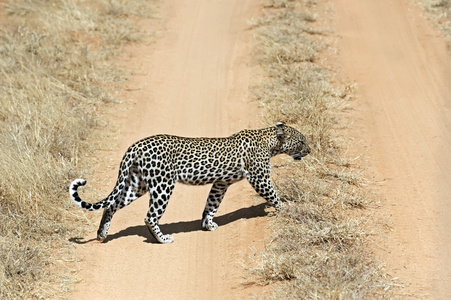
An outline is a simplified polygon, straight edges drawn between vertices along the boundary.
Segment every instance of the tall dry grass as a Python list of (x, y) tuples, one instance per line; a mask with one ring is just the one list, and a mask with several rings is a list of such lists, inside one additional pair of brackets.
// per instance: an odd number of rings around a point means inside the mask
[(276, 121), (282, 121), (295, 127), (306, 135), (313, 152), (300, 163), (286, 160), (276, 162), (273, 171), (277, 177), (275, 186), (286, 203), (283, 210), (275, 216), (273, 222), (275, 230), (271, 243), (261, 255), (259, 265), (254, 271), (260, 284), (280, 282), (271, 298), (276, 299), (352, 299), (389, 298), (392, 284), (379, 265), (371, 256), (366, 247), (373, 223), (369, 207), (374, 206), (371, 194), (363, 188), (367, 183), (355, 158), (347, 156), (344, 150), (347, 146), (340, 117), (341, 111), (348, 106), (347, 101), (352, 94), (352, 87), (332, 85), (333, 75), (322, 65), (321, 56), (327, 45), (328, 30), (322, 30), (316, 21), (323, 12), (319, 9), (321, 1), (267, 1), (264, 18), (252, 22), (258, 42), (257, 55), (260, 63), (266, 74), (267, 80), (254, 89), (254, 94), (264, 109), (267, 123), (272, 124)]
[(444, 37), (447, 41), (448, 45), (448, 51), (451, 51), (451, 0), (421, 0), (419, 2), (422, 7), (425, 11), (429, 13), (429, 15), (432, 20), (441, 31), (443, 33)]
[(137, 0), (129, 1), (111, 0), (79, 1), (75, 0), (10, 1), (1, 8), (3, 12), (0, 38), (0, 163), (0, 298), (10, 299), (21, 298), (47, 298), (51, 296), (62, 296), (72, 278), (67, 263), (74, 259), (73, 246), (66, 240), (78, 232), (81, 223), (86, 223), (85, 217), (72, 207), (67, 199), (67, 188), (70, 180), (86, 170), (79, 162), (81, 154), (92, 150), (99, 131), (97, 109), (116, 100), (109, 90), (123, 82), (126, 74), (111, 63), (111, 59), (118, 55), (126, 44), (139, 40), (143, 35), (129, 19), (129, 15), (150, 16), (154, 5), (151, 1)]

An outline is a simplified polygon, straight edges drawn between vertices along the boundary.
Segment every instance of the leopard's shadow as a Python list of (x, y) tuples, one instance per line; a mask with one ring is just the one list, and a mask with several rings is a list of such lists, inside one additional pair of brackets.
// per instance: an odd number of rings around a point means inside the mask
[[(215, 217), (214, 220), (219, 226), (222, 226), (231, 223), (240, 219), (248, 219), (260, 217), (267, 215), (265, 211), (266, 203), (260, 203), (262, 204), (236, 210), (236, 211)], [(201, 224), (201, 219), (196, 219), (198, 220), (177, 222), (166, 224), (160, 224), (160, 228), (163, 233), (168, 234), (186, 233), (198, 231), (203, 231)], [(123, 237), (137, 235), (146, 238), (145, 242), (150, 243), (158, 243), (149, 232), (145, 224), (141, 225), (129, 227), (116, 233), (108, 235), (104, 242), (105, 243)], [(92, 241), (93, 240), (83, 241), (78, 238), (71, 238), (70, 241), (82, 244)]]

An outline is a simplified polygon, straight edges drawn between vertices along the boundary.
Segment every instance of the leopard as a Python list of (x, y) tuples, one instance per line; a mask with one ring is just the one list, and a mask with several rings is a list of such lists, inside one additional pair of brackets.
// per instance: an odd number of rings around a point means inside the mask
[(297, 130), (279, 121), (273, 126), (261, 129), (245, 129), (228, 137), (208, 138), (183, 137), (164, 134), (151, 136), (138, 141), (128, 148), (121, 161), (117, 181), (111, 193), (104, 199), (95, 203), (89, 203), (82, 200), (76, 190), (87, 183), (85, 179), (75, 179), (68, 189), (73, 202), (84, 210), (92, 211), (104, 209), (96, 239), (103, 242), (107, 236), (113, 215), (119, 210), (149, 192), (149, 207), (144, 222), (150, 233), (159, 243), (170, 243), (175, 240), (171, 234), (163, 234), (159, 226), (159, 221), (166, 209), (176, 182), (191, 185), (201, 185), (212, 184), (201, 219), (201, 225), (204, 230), (213, 231), (219, 228), (213, 219), (229, 186), (245, 178), (259, 195), (265, 199), (268, 204), (279, 211), (283, 205), (270, 177), (271, 171), (270, 157), (280, 154), (287, 154), (297, 161), (308, 155), (311, 150), (304, 135)]

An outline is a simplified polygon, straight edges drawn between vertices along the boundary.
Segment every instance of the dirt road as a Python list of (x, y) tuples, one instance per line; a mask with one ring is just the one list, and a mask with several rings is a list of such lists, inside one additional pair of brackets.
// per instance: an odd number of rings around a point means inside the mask
[[(258, 1), (194, 1), (168, 0), (162, 3), (160, 18), (161, 33), (155, 44), (142, 46), (131, 50), (132, 58), (124, 63), (141, 75), (134, 76), (129, 83), (131, 92), (127, 96), (134, 104), (133, 108), (116, 117), (122, 128), (119, 150), (107, 154), (115, 166), (105, 174), (110, 186), (101, 188), (107, 194), (115, 183), (118, 165), (123, 153), (130, 144), (141, 138), (158, 133), (166, 133), (184, 136), (226, 136), (245, 128), (256, 127), (255, 104), (249, 102), (249, 86), (252, 75), (250, 66), (253, 39), (246, 20), (256, 16)], [(246, 182), (240, 182), (230, 188), (218, 212), (216, 220), (220, 227), (214, 232), (201, 231), (200, 219), (210, 187), (176, 186), (167, 210), (160, 223), (163, 232), (173, 234), (175, 243), (163, 245), (156, 244), (143, 223), (148, 204), (146, 196), (120, 211), (114, 216), (108, 237), (103, 245), (95, 241), (95, 232), (86, 237), (87, 243), (78, 246), (78, 254), (84, 258), (78, 277), (83, 281), (75, 286), (74, 299), (244, 299), (253, 293), (252, 288), (241, 285), (245, 271), (240, 264), (254, 248), (261, 249), (268, 231), (263, 202)], [(156, 26), (155, 21), (151, 20), (141, 26)]]
[[(376, 253), (386, 265), (389, 273), (407, 285), (407, 294), (424, 298), (445, 299), (451, 294), (451, 141), (451, 60), (442, 39), (421, 15), (421, 11), (408, 0), (337, 0), (334, 4), (337, 17), (337, 32), (341, 37), (339, 44), (340, 55), (346, 75), (359, 85), (356, 107), (356, 143), (364, 139), (370, 161), (370, 168), (381, 183), (382, 204), (381, 215), (388, 216), (394, 230), (376, 244)], [(105, 174), (110, 187), (100, 187), (107, 194), (114, 183), (122, 153), (133, 142), (148, 135), (163, 133), (192, 136), (225, 136), (246, 127), (256, 127), (253, 104), (249, 102), (248, 89), (252, 75), (250, 66), (252, 38), (245, 21), (257, 14), (259, 1), (196, 1), (166, 0), (161, 9), (161, 35), (153, 45), (146, 45), (132, 50), (132, 58), (125, 63), (140, 74), (131, 78), (129, 98), (135, 105), (117, 118), (123, 129), (118, 150), (107, 154), (115, 166)], [(147, 199), (141, 199), (115, 214), (109, 237), (103, 245), (94, 241), (95, 232), (86, 237), (88, 242), (77, 247), (83, 259), (78, 277), (82, 280), (72, 295), (72, 299), (207, 299), (246, 299), (255, 291), (240, 284), (244, 272), (239, 264), (254, 247), (260, 248), (268, 231), (262, 203), (245, 181), (231, 187), (218, 213), (219, 230), (205, 233), (200, 226), (200, 217), (209, 188), (177, 186), (167, 210), (161, 221), (163, 231), (174, 235), (175, 243), (167, 245), (155, 244), (144, 225), (143, 220), (147, 207)]]
[(337, 31), (341, 38), (339, 45), (341, 58), (348, 77), (358, 83), (357, 112), (360, 136), (356, 136), (356, 142), (364, 138), (368, 147), (368, 155), (371, 160), (370, 168), (376, 172), (376, 179), (384, 180), (381, 186), (383, 214), (389, 217), (394, 229), (381, 243), (380, 254), (386, 263), (388, 271), (402, 282), (407, 284), (406, 292), (423, 298), (449, 299), (451, 292), (451, 101), (451, 57), (447, 54), (445, 43), (434, 28), (421, 16), (422, 12), (409, 0), (383, 0), (373, 1), (351, 0), (339, 0), (334, 4), (338, 18)]

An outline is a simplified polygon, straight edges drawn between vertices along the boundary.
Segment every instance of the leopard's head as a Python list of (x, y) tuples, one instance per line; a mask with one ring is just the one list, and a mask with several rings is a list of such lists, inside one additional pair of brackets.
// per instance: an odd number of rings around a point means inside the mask
[(307, 143), (306, 139), (300, 132), (293, 128), (288, 126), (281, 122), (276, 122), (276, 134), (279, 142), (278, 153), (284, 153), (293, 157), (294, 160), (300, 160), (311, 152), (311, 150)]

